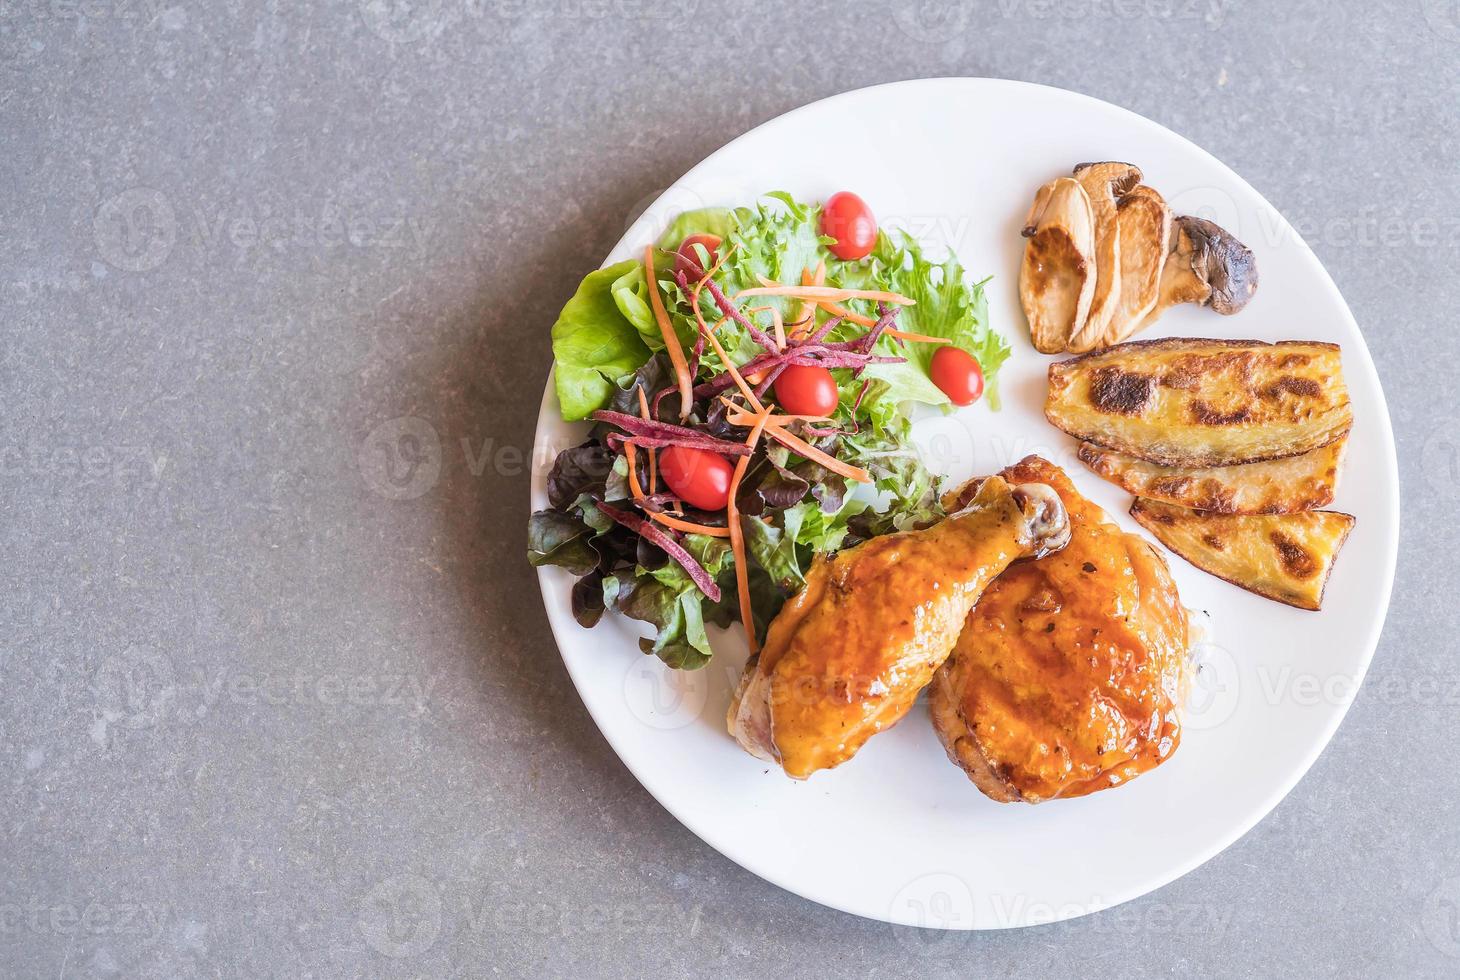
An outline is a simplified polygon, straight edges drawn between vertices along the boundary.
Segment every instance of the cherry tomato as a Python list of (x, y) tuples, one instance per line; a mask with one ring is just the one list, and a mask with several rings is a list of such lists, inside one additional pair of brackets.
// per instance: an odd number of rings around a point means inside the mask
[(836, 241), (827, 247), (837, 257), (844, 260), (856, 260), (864, 258), (871, 253), (875, 245), (878, 231), (876, 220), (869, 206), (857, 194), (844, 191), (833, 194), (825, 203), (821, 221), (822, 232)]
[(675, 261), (675, 271), (684, 273), (688, 281), (693, 284), (704, 276), (706, 270), (701, 267), (698, 254), (693, 245), (701, 245), (708, 254), (711, 265), (718, 259), (718, 248), (722, 240), (717, 236), (706, 234), (694, 234), (686, 237), (681, 243), (677, 251)]
[(966, 351), (951, 345), (943, 345), (938, 348), (931, 359), (930, 374), (934, 384), (956, 404), (962, 406), (972, 404), (981, 396), (984, 386), (984, 377), (978, 361)]
[(787, 413), (795, 415), (830, 416), (838, 404), (838, 392), (835, 380), (828, 369), (815, 366), (792, 365), (787, 367), (776, 380), (773, 387), (780, 405)]
[(723, 510), (726, 506), (733, 473), (732, 467), (724, 457), (708, 451), (679, 446), (672, 446), (663, 450), (658, 457), (659, 472), (675, 495), (696, 508), (710, 511)]

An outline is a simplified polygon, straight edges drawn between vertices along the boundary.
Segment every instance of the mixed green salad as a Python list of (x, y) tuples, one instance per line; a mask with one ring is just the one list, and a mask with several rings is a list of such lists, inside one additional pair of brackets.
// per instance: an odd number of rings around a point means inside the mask
[(783, 603), (800, 589), (813, 559), (875, 536), (940, 519), (936, 483), (912, 443), (907, 405), (967, 405), (985, 393), (997, 409), (996, 375), (1010, 348), (989, 326), (982, 282), (969, 282), (955, 256), (933, 261), (911, 237), (881, 230), (860, 197), (844, 192), (816, 205), (777, 192), (754, 207), (684, 212), (644, 255), (588, 274), (552, 328), (556, 391), (564, 420), (593, 420), (587, 440), (559, 454), (547, 478), (549, 507), (530, 516), (528, 556), (532, 564), (562, 566), (578, 577), (572, 592), (573, 614), (589, 628), (609, 609), (652, 624), (656, 634), (641, 645), (674, 668), (701, 668), (712, 656), (705, 625), (742, 622), (754, 650)]

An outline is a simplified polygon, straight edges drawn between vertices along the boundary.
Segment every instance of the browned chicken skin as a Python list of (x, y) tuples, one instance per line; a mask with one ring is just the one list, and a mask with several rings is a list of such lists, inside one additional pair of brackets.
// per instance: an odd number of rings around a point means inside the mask
[(929, 529), (879, 537), (814, 565), (805, 585), (771, 624), (764, 649), (748, 663), (727, 718), (731, 734), (753, 755), (780, 764), (788, 774), (799, 779), (848, 760), (871, 736), (901, 720), (951, 649), (964, 621), (987, 584), (1015, 560), (1059, 547), (1068, 536), (1068, 522), (1058, 496), (1046, 486), (1013, 487), (998, 477), (988, 479), (957, 513)]
[[(1033, 455), (1000, 474), (1010, 482), (1039, 481), (1056, 489), (1071, 519), (1071, 541), (1061, 552), (1011, 567), (989, 586), (970, 615), (952, 653), (935, 678), (929, 700), (934, 726), (950, 757), (986, 795), (1001, 802), (1035, 802), (1083, 795), (1123, 783), (1169, 759), (1180, 741), (1179, 706), (1184, 702), (1189, 640), (1188, 618), (1163, 559), (1142, 537), (1119, 530), (1096, 505), (1082, 498), (1060, 468)], [(961, 495), (978, 491), (972, 484), (945, 499), (945, 506), (956, 506)]]

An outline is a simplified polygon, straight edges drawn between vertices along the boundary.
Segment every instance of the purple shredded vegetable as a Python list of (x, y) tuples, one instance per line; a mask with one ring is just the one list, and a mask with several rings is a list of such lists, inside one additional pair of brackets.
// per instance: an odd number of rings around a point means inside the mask
[(747, 330), (751, 337), (759, 344), (768, 351), (774, 352), (778, 350), (778, 345), (774, 339), (759, 328), (734, 305), (717, 285), (711, 280), (707, 280), (706, 284), (714, 300), (724, 314), (730, 317)]
[(629, 512), (618, 509), (600, 501), (595, 501), (596, 508), (607, 517), (641, 536), (663, 550), (681, 566), (700, 589), (713, 603), (721, 600), (721, 590), (709, 574), (681, 544), (666, 530)]
[(750, 448), (742, 444), (725, 440), (682, 426), (651, 420), (646, 420), (633, 415), (607, 410), (599, 410), (591, 414), (593, 419), (617, 426), (629, 433), (635, 443), (650, 448), (657, 448), (673, 445), (702, 449), (726, 455), (747, 456), (751, 454)]
[[(850, 368), (858, 371), (873, 363), (903, 363), (905, 358), (875, 355), (844, 349), (840, 346), (806, 343), (788, 347), (783, 353), (760, 355), (737, 368), (743, 376), (786, 365), (815, 366), (830, 368)], [(728, 372), (696, 387), (693, 392), (695, 398), (710, 397), (729, 389), (734, 383)]]
[(822, 342), (829, 334), (833, 330), (842, 323), (844, 318), (839, 316), (835, 316), (827, 320), (815, 333), (800, 341), (794, 342), (800, 344), (816, 344)]
[(767, 371), (759, 385), (754, 390), (756, 397), (759, 398), (767, 393), (787, 367), (786, 363), (782, 362), (774, 366)]

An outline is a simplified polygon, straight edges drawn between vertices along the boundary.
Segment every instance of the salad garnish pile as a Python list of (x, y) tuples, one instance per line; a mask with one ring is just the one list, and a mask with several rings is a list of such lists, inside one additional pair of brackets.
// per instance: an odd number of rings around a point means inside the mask
[(816, 557), (887, 532), (930, 523), (943, 516), (934, 483), (911, 440), (907, 405), (962, 406), (979, 398), (987, 381), (990, 406), (997, 408), (996, 373), (1010, 350), (989, 326), (982, 282), (968, 283), (955, 256), (930, 261), (914, 238), (879, 230), (865, 202), (845, 191), (816, 206), (776, 191), (755, 207), (697, 210), (682, 214), (644, 255), (588, 274), (552, 329), (556, 392), (564, 420), (594, 422), (588, 440), (559, 454), (546, 480), (550, 506), (529, 518), (529, 560), (535, 565), (560, 565), (579, 577), (572, 591), (573, 614), (591, 628), (608, 608), (654, 625), (655, 636), (640, 645), (675, 668), (702, 668), (712, 654), (704, 626), (742, 622), (752, 650)]

